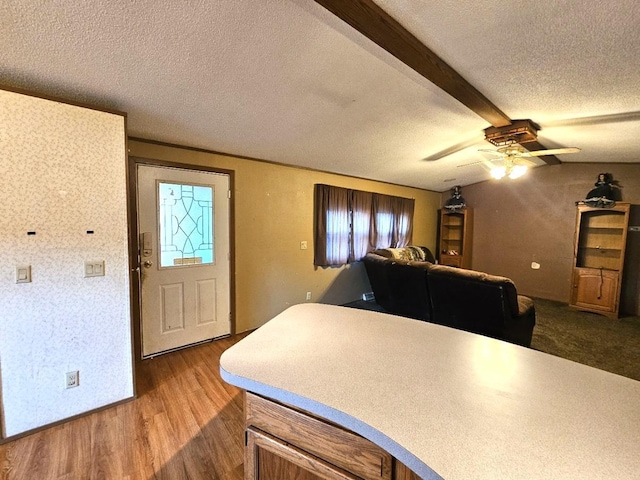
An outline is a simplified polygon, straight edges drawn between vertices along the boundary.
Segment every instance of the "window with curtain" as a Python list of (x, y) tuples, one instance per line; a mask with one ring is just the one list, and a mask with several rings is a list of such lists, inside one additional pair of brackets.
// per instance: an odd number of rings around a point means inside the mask
[(413, 215), (415, 200), (319, 184), (315, 185), (315, 219), (314, 264), (320, 266), (336, 266), (358, 261), (369, 252), (378, 248), (401, 247), (410, 244), (412, 236)]

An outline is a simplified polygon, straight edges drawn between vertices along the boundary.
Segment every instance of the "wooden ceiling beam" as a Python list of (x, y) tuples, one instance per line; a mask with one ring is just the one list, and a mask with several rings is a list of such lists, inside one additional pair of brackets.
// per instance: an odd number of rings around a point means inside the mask
[(314, 0), (319, 4), (408, 66), (470, 109), (495, 127), (501, 127), (511, 124), (510, 118), (445, 62), (406, 29), (371, 0)]

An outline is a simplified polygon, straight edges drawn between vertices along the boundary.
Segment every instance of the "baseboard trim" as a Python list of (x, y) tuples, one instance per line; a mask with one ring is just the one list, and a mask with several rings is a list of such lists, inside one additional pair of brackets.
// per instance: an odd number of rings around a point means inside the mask
[(0, 438), (0, 445), (6, 444), (19, 439), (65, 423), (96, 413), (127, 403), (135, 399), (135, 395), (125, 399), (94, 409), (54, 422), (8, 437)]

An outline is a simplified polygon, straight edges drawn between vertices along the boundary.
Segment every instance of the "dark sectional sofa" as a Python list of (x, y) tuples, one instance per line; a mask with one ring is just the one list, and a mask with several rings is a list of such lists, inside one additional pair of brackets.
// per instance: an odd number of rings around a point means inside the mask
[(433, 257), (426, 247), (405, 247), (405, 249), (382, 249), (368, 254), (363, 260), (376, 301), (384, 309), (390, 313), (435, 323), (499, 339), (529, 347), (535, 322), (535, 309), (532, 299), (518, 294), (514, 284), (510, 279), (481, 272), (433, 264)]

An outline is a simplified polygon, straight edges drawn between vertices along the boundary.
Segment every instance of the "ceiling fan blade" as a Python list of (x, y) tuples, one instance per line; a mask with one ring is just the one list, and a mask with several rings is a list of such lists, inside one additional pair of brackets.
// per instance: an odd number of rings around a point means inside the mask
[(479, 143), (482, 142), (482, 137), (478, 135), (458, 143), (422, 159), (424, 161), (435, 161), (463, 150)]
[(470, 166), (483, 163), (483, 161), (474, 161), (476, 162), (472, 162), (464, 164), (458, 165), (456, 166), (457, 168)]
[(480, 160), (468, 163), (457, 165), (458, 168), (463, 167), (471, 166), (480, 164), (484, 164), (486, 166), (490, 168), (494, 168), (492, 162), (496, 162), (501, 160), (503, 159), (492, 159), (490, 160)]
[(553, 155), (573, 153), (579, 153), (582, 149), (575, 147), (566, 147), (568, 148), (563, 148), (544, 150), (533, 151), (527, 152), (523, 152), (522, 157), (538, 157), (548, 155)]
[(559, 120), (544, 123), (544, 127), (559, 127), (582, 126), (628, 122), (639, 121), (640, 119), (640, 111), (632, 111), (623, 113), (599, 115), (587, 117)]
[(495, 155), (502, 157), (504, 157), (507, 155), (502, 152), (498, 151), (494, 149), (478, 149), (478, 152), (482, 152)]
[[(562, 162), (555, 155), (547, 153), (549, 151), (545, 147), (537, 141), (526, 142), (526, 147), (529, 151), (530, 154), (541, 150), (545, 152), (540, 155), (539, 154), (539, 158), (549, 165), (558, 165)], [(536, 156), (535, 154), (530, 156)]]
[(516, 158), (514, 162), (514, 164), (519, 165), (523, 165), (527, 167), (535, 167), (536, 165), (534, 162), (525, 158)]

